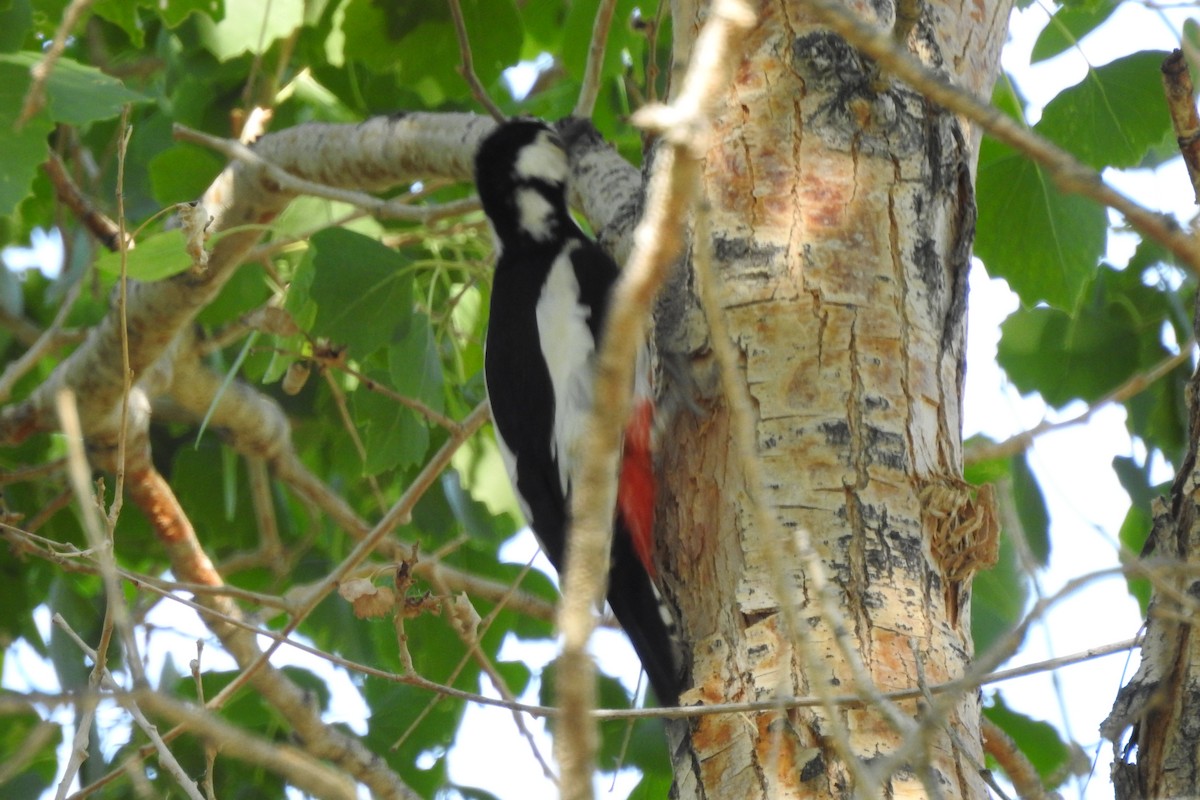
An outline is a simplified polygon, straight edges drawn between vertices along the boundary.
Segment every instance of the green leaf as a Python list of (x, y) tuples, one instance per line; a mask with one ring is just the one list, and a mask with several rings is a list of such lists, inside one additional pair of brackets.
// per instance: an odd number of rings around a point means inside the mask
[[(192, 267), (192, 259), (186, 251), (186, 239), (181, 229), (173, 229), (154, 234), (137, 243), (135, 248), (126, 252), (127, 277), (143, 281), (156, 281), (182, 272)], [(96, 269), (110, 275), (120, 275), (121, 254), (117, 252), (106, 252), (96, 260)]]
[(1047, 566), (1050, 552), (1049, 516), (1044, 497), (1037, 480), (1028, 463), (1027, 454), (1023, 453), (1012, 458), (1012, 491), (1018, 519), (1031, 552), (1041, 566)]
[(996, 565), (975, 575), (971, 585), (971, 629), (976, 653), (981, 653), (1012, 630), (1021, 619), (1029, 593), (1029, 580), (1020, 568), (1016, 550), (1010, 535), (1002, 531), (998, 560)]
[(513, 519), (522, 520), (523, 516), (515, 498), (490, 426), (480, 434), (474, 437), (458, 450), (452, 458), (452, 465), (458, 473), (462, 484), (474, 499), (480, 502), (494, 515), (509, 514)]
[(140, 0), (98, 0), (92, 7), (93, 12), (98, 16), (119, 27), (129, 38), (132, 45), (140, 50), (145, 44), (145, 29), (138, 12)]
[(977, 188), (979, 218), (974, 252), (985, 262), (989, 276), (1005, 278), (1026, 307), (1043, 301), (1057, 308), (1069, 309), (1074, 306), (1103, 253), (1107, 234), (1107, 218), (1103, 208), (1082, 196), (1059, 193), (1047, 172), (1027, 158), (998, 143), (986, 140), (978, 173)]
[(425, 314), (414, 314), (408, 333), (403, 340), (389, 349), (389, 371), (394, 389), (400, 394), (420, 402), (435, 411), (440, 412), (444, 410), (444, 385), (440, 358), (429, 319)]
[(203, 14), (198, 17), (200, 37), (205, 47), (220, 61), (228, 61), (245, 53), (254, 54), (265, 53), (277, 39), (287, 38), (298, 28), (304, 24), (304, 0), (239, 0), (236, 13), (228, 14), (218, 22)]
[(4, 146), (0, 148), (0, 217), (12, 214), (21, 202), (32, 194), (32, 186), (40, 164), (45, 162), (49, 154), (47, 138), (55, 126), (44, 110), (36, 115), (19, 130), (13, 130), (21, 109), (29, 82), (28, 69), (12, 64), (0, 62), (0, 131), (4, 131)]
[[(1153, 527), (1151, 517), (1145, 508), (1132, 503), (1121, 525), (1119, 532), (1119, 540), (1122, 546), (1133, 553), (1141, 553)], [(1127, 591), (1138, 602), (1141, 614), (1144, 618), (1147, 614), (1153, 586), (1148, 578), (1140, 577), (1132, 573), (1126, 573)]]
[(20, 50), (33, 26), (32, 14), (29, 0), (12, 0), (11, 4), (0, 10), (0, 52), (6, 53)]
[[(74, 125), (81, 125), (118, 116), (126, 104), (148, 102), (149, 98), (127, 88), (124, 84), (93, 67), (84, 65), (64, 56), (58, 60), (46, 83), (48, 112), (53, 120)], [(17, 53), (0, 54), (0, 62), (15, 65), (28, 70), (41, 60), (41, 53), (22, 51)]]
[(309, 242), (314, 254), (311, 263), (315, 270), (311, 292), (318, 304), (318, 311), (311, 333), (348, 347), (352, 358), (364, 358), (388, 343), (401, 339), (410, 323), (413, 305), (413, 285), (411, 273), (404, 269), (408, 262), (403, 257), (373, 239), (342, 229), (330, 229), (316, 234)]
[(170, 2), (161, 2), (152, 4), (154, 8), (166, 25), (170, 28), (177, 28), (193, 14), (213, 20), (222, 20), (225, 16), (225, 0), (170, 0)]
[(1051, 18), (1036, 40), (1032, 49), (1029, 63), (1036, 63), (1055, 56), (1076, 45), (1085, 36), (1109, 18), (1117, 6), (1117, 2), (1106, 1), (1091, 5), (1066, 6), (1058, 10)]
[(1132, 167), (1138, 165), (1152, 147), (1160, 143), (1170, 130), (1169, 116), (1163, 109), (1161, 63), (1168, 53), (1161, 51), (1142, 51), (1091, 70), (1080, 83), (1063, 91), (1047, 104), (1035, 131), (1054, 141), (1097, 170), (1107, 167)]
[[(344, 55), (375, 72), (380, 73), (393, 69), (402, 55), (398, 45), (404, 29), (397, 25), (390, 25), (388, 17), (389, 8), (399, 12), (399, 7), (375, 3), (370, 0), (349, 0), (344, 7), (344, 16), (342, 20), (342, 32), (347, 42), (353, 42), (353, 47), (347, 49)], [(423, 8), (428, 13), (434, 13), (436, 3), (407, 8)], [(445, 8), (436, 8), (439, 17), (444, 15)]]
[[(362, 435), (367, 457), (363, 466), (364, 474), (375, 475), (394, 468), (407, 468), (419, 464), (428, 450), (430, 439), (429, 427), (416, 412), (379, 393), (362, 387), (353, 394), (354, 417), (358, 426), (364, 430)], [(370, 378), (383, 385), (388, 384), (385, 375), (369, 374)]]
[[(1174, 322), (1179, 313), (1171, 293), (1144, 284), (1140, 271), (1105, 267), (1097, 271), (1082, 303), (1071, 313), (1045, 307), (1019, 310), (1003, 323), (998, 351), (998, 361), (1022, 392), (1038, 391), (1049, 404), (1060, 407), (1077, 398), (1091, 403), (1117, 388), (1132, 376), (1155, 367), (1172, 354), (1162, 344), (1163, 323)], [(1168, 398), (1174, 390), (1167, 382), (1151, 390), (1165, 393), (1159, 398), (1165, 408), (1150, 415), (1142, 413), (1129, 420), (1165, 437), (1171, 436), (1170, 419), (1159, 415), (1181, 413)], [(1143, 400), (1134, 400), (1129, 407), (1140, 408)], [(1176, 324), (1176, 336), (1184, 329)]]
[(225, 166), (225, 162), (208, 151), (191, 145), (181, 144), (160, 152), (151, 159), (149, 165), (149, 176), (155, 199), (161, 205), (192, 201), (199, 198)]
[[(1005, 458), (995, 458), (982, 461), (973, 461), (964, 467), (964, 479), (975, 486), (981, 486), (986, 483), (997, 483), (1011, 475), (1012, 463), (1011, 459)], [(976, 435), (964, 442), (964, 450), (968, 450), (973, 446), (989, 446), (997, 443), (985, 435)]]
[(1017, 310), (1001, 326), (1001, 337), (998, 349), (998, 361), (1014, 384), (1024, 393), (1038, 392), (1048, 404), (1060, 408), (1076, 398), (1093, 402), (1134, 374), (1138, 364), (1138, 342), (1126, 320), (1112, 318), (1094, 309), (1087, 309), (1074, 318), (1059, 310), (1041, 307)]
[[(56, 749), (63, 737), (60, 730), (46, 738), (35, 754), (19, 773), (8, 775), (6, 780), (0, 785), (0, 798), (36, 798), (51, 785), (55, 777), (57, 764)], [(31, 710), (6, 715), (4, 725), (0, 727), (0, 753), (14, 754), (28, 744), (28, 739), (42, 723), (37, 713)], [(0, 651), (0, 665), (2, 665), (2, 651)]]
[(1053, 775), (1070, 776), (1068, 768), (1071, 757), (1071, 748), (1063, 741), (1054, 727), (1043, 721), (1036, 720), (1007, 707), (999, 693), (992, 693), (990, 705), (984, 708), (984, 715), (1008, 735), (1028, 759), (1044, 782)]

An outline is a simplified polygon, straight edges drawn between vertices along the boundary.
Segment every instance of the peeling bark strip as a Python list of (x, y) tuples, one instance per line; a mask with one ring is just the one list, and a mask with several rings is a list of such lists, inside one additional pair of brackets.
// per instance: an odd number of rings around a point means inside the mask
[[(767, 699), (778, 696), (907, 688), (963, 675), (971, 654), (968, 587), (971, 570), (988, 562), (996, 530), (985, 499), (927, 489), (961, 486), (961, 391), (966, 273), (974, 220), (972, 180), (978, 137), (963, 121), (890, 78), (847, 42), (818, 25), (803, 0), (763, 0), (706, 157), (705, 187), (725, 320), (740, 356), (739, 376), (752, 396), (770, 530), (760, 530), (748, 505), (749, 488), (731, 456), (731, 422), (723, 400), (709, 398), (710, 416), (679, 420), (669, 443), (663, 538), (670, 544), (665, 572), (695, 659), (685, 704)], [(887, 709), (828, 707), (695, 720), (676, 762), (681, 797), (847, 797), (855, 792), (984, 798), (978, 700), (968, 693), (928, 720), (911, 701)], [(1009, 6), (1003, 1), (970, 5), (927, 3), (900, 34), (913, 54), (957, 84), (985, 97), (994, 79)], [(681, 296), (659, 316), (660, 343), (686, 343), (696, 371), (708, 368), (706, 332)], [(842, 630), (826, 617), (789, 535), (802, 529), (812, 538), (847, 624)], [(675, 57), (683, 62), (704, 15), (702, 2), (675, 2)], [(895, 19), (891, 4), (851, 2), (855, 16), (887, 29)], [(865, 663), (873, 687), (863, 687), (855, 677), (853, 662)], [(801, 621), (801, 631), (788, 631), (784, 611), (789, 604)], [(790, 586), (782, 598), (772, 578), (781, 568)]]

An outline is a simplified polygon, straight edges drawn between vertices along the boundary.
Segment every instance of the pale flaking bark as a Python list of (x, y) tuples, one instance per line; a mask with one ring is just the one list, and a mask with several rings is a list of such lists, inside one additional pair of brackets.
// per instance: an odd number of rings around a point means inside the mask
[[(815, 25), (803, 2), (763, 2), (708, 153), (704, 177), (721, 304), (757, 414), (755, 446), (763, 468), (770, 530), (758, 530), (731, 442), (733, 425), (714, 388), (698, 414), (680, 417), (665, 455), (668, 496), (660, 511), (670, 594), (681, 611), (695, 685), (683, 703), (770, 699), (778, 694), (813, 695), (821, 682), (843, 694), (862, 690), (836, 637), (848, 632), (876, 687), (886, 691), (956, 678), (970, 659), (969, 571), (956, 559), (953, 594), (942, 563), (934, 556), (934, 535), (951, 535), (960, 548), (995, 533), (986, 508), (926, 508), (930, 486), (957, 486), (961, 476), (961, 416), (966, 278), (974, 226), (973, 176), (979, 132), (879, 71), (844, 40)], [(681, 797), (830, 797), (870, 791), (854, 776), (868, 774), (896, 796), (983, 797), (978, 698), (962, 696), (945, 721), (925, 722), (920, 749), (891, 764), (888, 756), (905, 749), (907, 739), (880, 709), (862, 707), (768, 713), (712, 716), (688, 722), (690, 735), (674, 754)], [(925, 5), (906, 42), (917, 58), (985, 98), (995, 78), (1010, 5), (1000, 2)], [(659, 315), (659, 347), (689, 356), (701, 388), (715, 387), (703, 317), (679, 292)], [(836, 631), (821, 614), (792, 535), (807, 530), (838, 596), (846, 630)], [(675, 63), (685, 63), (703, 5), (681, 0), (675, 4)], [(831, 737), (838, 727), (861, 764), (853, 769), (840, 758)], [(789, 635), (780, 607), (791, 601), (804, 636)], [(892, 13), (891, 7), (855, 3), (864, 20)], [(907, 701), (898, 710), (919, 722), (918, 705)], [(780, 569), (790, 590), (785, 599), (775, 590)], [(824, 671), (805, 669), (814, 654)], [(984, 566), (989, 548), (984, 541), (977, 548)], [(796, 654), (805, 639), (809, 658)]]

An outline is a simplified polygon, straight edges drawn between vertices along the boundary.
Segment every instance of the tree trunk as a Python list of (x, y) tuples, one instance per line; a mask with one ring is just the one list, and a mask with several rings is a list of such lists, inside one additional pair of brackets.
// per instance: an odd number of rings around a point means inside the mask
[[(682, 415), (669, 439), (662, 515), (668, 592), (678, 608), (691, 660), (686, 704), (769, 700), (781, 696), (821, 696), (830, 702), (789, 710), (696, 717), (675, 757), (679, 797), (779, 798), (867, 794), (984, 797), (977, 693), (954, 695), (938, 716), (913, 699), (875, 707), (876, 694), (960, 677), (972, 653), (969, 625), (969, 576), (996, 548), (987, 507), (962, 484), (961, 415), (967, 272), (974, 226), (973, 174), (980, 138), (971, 126), (880, 71), (841, 38), (818, 26), (805, 2), (763, 2), (703, 164), (708, 236), (693, 255), (710, 247), (717, 275), (716, 298), (738, 359), (733, 380), (748, 397), (761, 487), (738, 457), (737, 418), (714, 385), (715, 356), (707, 325), (687, 292), (673, 292), (659, 316), (659, 348), (687, 354), (706, 401), (697, 415)], [(896, 34), (916, 56), (957, 84), (987, 96), (995, 79), (1010, 3), (1001, 0), (962, 6), (943, 2), (920, 5)], [(704, 12), (704, 3), (675, 2), (675, 59), (684, 64)], [(857, 2), (855, 13), (891, 28), (896, 14), (891, 4)], [(834, 702), (851, 694), (865, 702)]]
[[(1139, 670), (1119, 692), (1109, 717), (1101, 726), (1101, 733), (1114, 743), (1112, 774), (1117, 799), (1200, 797), (1200, 637), (1194, 635), (1200, 588), (1193, 566), (1200, 563), (1200, 473), (1197, 469), (1197, 454), (1200, 449), (1200, 371), (1195, 372), (1189, 384), (1189, 448), (1166, 501), (1157, 500), (1152, 507), (1154, 521), (1145, 553), (1159, 563), (1148, 564), (1153, 579)], [(1196, 308), (1195, 328), (1200, 330), (1200, 305)]]

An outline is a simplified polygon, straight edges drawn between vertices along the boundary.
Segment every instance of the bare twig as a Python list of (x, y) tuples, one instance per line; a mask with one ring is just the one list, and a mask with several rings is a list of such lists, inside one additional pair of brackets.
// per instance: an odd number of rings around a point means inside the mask
[(57, 62), (64, 50), (68, 39), (79, 21), (92, 4), (93, 0), (73, 0), (63, 12), (61, 20), (50, 45), (45, 51), (40, 61), (31, 68), (32, 81), (26, 93), (21, 110), (14, 127), (20, 129), (41, 110), (45, 102), (45, 86)]
[(981, 730), (985, 752), (996, 760), (1012, 782), (1020, 800), (1045, 800), (1048, 795), (1036, 770), (1022, 751), (1002, 729), (990, 720), (985, 717), (981, 721)]
[(26, 351), (18, 358), (6, 365), (0, 377), (0, 403), (6, 402), (10, 397), (17, 381), (26, 374), (46, 355), (63, 344), (64, 332), (63, 326), (77, 299), (84, 283), (81, 275), (68, 289), (51, 324)]
[[(98, 208), (92, 200), (85, 195), (72, 178), (59, 155), (53, 150), (43, 167), (55, 190), (55, 196), (68, 207), (85, 228), (106, 248), (112, 251), (117, 251), (120, 240), (120, 231), (118, 225)], [(134, 243), (127, 238), (127, 247), (132, 248)]]
[(125, 649), (126, 663), (135, 682), (141, 684), (146, 680), (133, 629), (133, 625), (120, 588), (110, 534), (106, 534), (99, 508), (93, 497), (90, 485), (90, 470), (83, 448), (83, 436), (72, 394), (65, 389), (59, 396), (59, 415), (68, 451), (68, 475), (83, 517), (83, 527), (91, 550), (95, 553), (103, 581), (106, 599), (105, 621), (100, 644), (96, 647), (96, 663), (92, 677), (92, 686), (98, 686), (105, 667), (109, 631), (114, 624)]
[(1105, 183), (1099, 174), (1068, 153), (967, 91), (952, 84), (944, 77), (931, 71), (894, 42), (890, 31), (872, 25), (848, 7), (833, 0), (806, 0), (806, 4), (819, 20), (930, 100), (977, 123), (995, 139), (1012, 147), (1044, 168), (1061, 191), (1079, 194), (1120, 212), (1134, 229), (1171, 251), (1192, 274), (1200, 275), (1200, 242), (1181, 227), (1173, 218), (1146, 208)]
[(1168, 108), (1179, 147), (1192, 184), (1196, 202), (1200, 205), (1200, 118), (1197, 114), (1193, 84), (1183, 50), (1175, 49), (1162, 63), (1163, 82)]
[(291, 745), (262, 739), (226, 722), (210, 711), (181, 703), (155, 691), (139, 690), (128, 695), (142, 708), (175, 724), (185, 726), (188, 731), (217, 746), (228, 756), (272, 770), (303, 791), (322, 798), (334, 798), (338, 800), (355, 800), (358, 796), (353, 780), (314, 759), (307, 753)]
[(1190, 361), (1196, 346), (1196, 339), (1189, 339), (1180, 349), (1179, 353), (1165, 359), (1146, 372), (1134, 375), (1123, 384), (1089, 405), (1083, 412), (1069, 419), (1052, 422), (1045, 420), (1033, 428), (997, 443), (986, 443), (969, 446), (964, 455), (965, 463), (972, 464), (994, 459), (1010, 457), (1027, 450), (1037, 438), (1045, 434), (1087, 422), (1098, 411), (1111, 404), (1124, 402), (1149, 388), (1176, 368)]
[(460, 0), (447, 0), (450, 9), (460, 50), (461, 64), (458, 70), (470, 88), (473, 96), (496, 122), (505, 122), (506, 116), (492, 100), (482, 85), (474, 70), (470, 43), (461, 7)]
[(617, 0), (600, 0), (595, 17), (585, 70), (578, 98), (572, 116), (582, 119), (591, 119), (599, 92), (608, 36)]
[(116, 311), (119, 320), (118, 333), (120, 347), (122, 371), (122, 388), (115, 469), (116, 482), (112, 504), (107, 515), (108, 534), (110, 541), (123, 503), (126, 460), (126, 450), (133, 376), (130, 357), (128, 317), (128, 298), (127, 243), (131, 237), (127, 234), (124, 201), (124, 179), (127, 147), (133, 131), (129, 126), (129, 105), (122, 109), (119, 129), (117, 185), (116, 189), (118, 237), (120, 260), (120, 270)]
[[(198, 788), (175, 758), (158, 733), (156, 728), (145, 718), (135, 702), (126, 700), (123, 704), (140, 729), (148, 736), (159, 757), (160, 761), (191, 800), (205, 800)], [(70, 626), (61, 615), (56, 613), (51, 619), (95, 664), (101, 676), (100, 687), (116, 692), (120, 689), (107, 667), (103, 666), (103, 656), (91, 649), (81, 637)]]
[[(366, 559), (379, 543), (398, 526), (408, 522), (413, 508), (450, 462), (452, 456), (467, 438), (475, 433), (489, 417), (487, 403), (481, 403), (464, 419), (458, 434), (452, 434), (449, 439), (430, 460), (402, 495), (365, 538), (363, 538), (338, 566), (318, 584), (310, 589), (306, 598), (279, 634), (284, 638), (292, 633), (315, 607), (353, 570)], [(255, 673), (263, 667), (280, 645), (283, 639), (277, 639), (274, 644), (262, 651), (251, 661), (242, 667), (242, 672), (210, 703), (223, 703), (254, 677)]]
[[(215, 762), (217, 751), (216, 745), (210, 741), (206, 741), (204, 749), (205, 753), (205, 766), (204, 789), (208, 800), (216, 800), (214, 781)], [(202, 676), (201, 661), (205, 642), (201, 639), (196, 641), (196, 658), (189, 662), (194, 685), (196, 690), (198, 702), (203, 706), (206, 702)]]
[(635, 248), (612, 292), (611, 308), (597, 364), (595, 393), (581, 452), (588, 453), (578, 487), (573, 488), (570, 529), (559, 619), (563, 640), (557, 684), (562, 720), (556, 742), (564, 798), (591, 798), (597, 736), (594, 724), (587, 719), (595, 705), (594, 665), (585, 648), (595, 626), (594, 609), (605, 594), (608, 575), (612, 509), (615, 505), (617, 464), (623, 426), (628, 418), (635, 354), (644, 337), (653, 301), (682, 249), (684, 223), (699, 178), (693, 153), (698, 150), (696, 138), (706, 126), (708, 114), (736, 61), (736, 45), (753, 20), (751, 12), (737, 0), (716, 1), (698, 38), (679, 99), (670, 107), (645, 108), (640, 112), (641, 124), (661, 126), (666, 119), (666, 144), (658, 152), (647, 188), (646, 210), (634, 236)]

